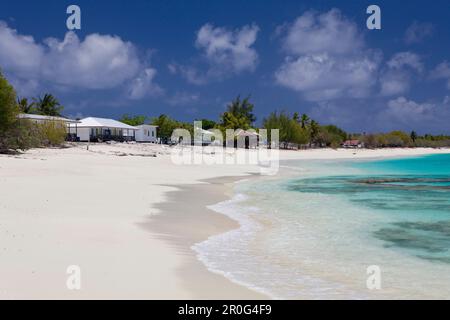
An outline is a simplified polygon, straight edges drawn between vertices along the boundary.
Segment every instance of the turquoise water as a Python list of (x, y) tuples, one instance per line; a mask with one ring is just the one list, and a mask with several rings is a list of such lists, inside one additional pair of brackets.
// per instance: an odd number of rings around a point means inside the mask
[(369, 208), (388, 216), (389, 220), (396, 220), (385, 224), (371, 234), (376, 238), (384, 241), (386, 247), (395, 247), (403, 249), (408, 253), (424, 259), (439, 261), (445, 263), (450, 263), (450, 155), (431, 155), (426, 157), (363, 162), (350, 165), (362, 171), (360, 174), (347, 176), (332, 176), (295, 180), (288, 183), (287, 190), (295, 192), (328, 194), (344, 196), (356, 205)]
[[(425, 157), (361, 161), (290, 161), (283, 163), (282, 173), (276, 177), (245, 181), (236, 185), (236, 195), (234, 199), (215, 205), (213, 209), (238, 220), (243, 228), (210, 239), (194, 248), (204, 263), (212, 270), (220, 273), (237, 282), (278, 298), (334, 299), (399, 298), (450, 298), (450, 155), (433, 155)], [(382, 290), (367, 289), (367, 268), (373, 265), (379, 266), (382, 272)]]

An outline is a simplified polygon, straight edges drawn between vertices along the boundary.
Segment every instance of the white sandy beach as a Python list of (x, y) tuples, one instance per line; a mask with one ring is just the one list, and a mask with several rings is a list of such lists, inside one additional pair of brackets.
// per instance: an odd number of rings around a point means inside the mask
[[(256, 165), (176, 165), (171, 162), (169, 148), (156, 145), (122, 144), (91, 144), (88, 152), (84, 144), (65, 149), (36, 149), (17, 156), (0, 155), (0, 299), (121, 299), (262, 298), (266, 297), (243, 287), (232, 283), (222, 276), (210, 273), (196, 258), (189, 246), (211, 235), (239, 227), (235, 222), (217, 213), (209, 212), (205, 206), (222, 200), (229, 196), (231, 180), (222, 177), (237, 177), (260, 172)], [(388, 157), (450, 152), (448, 150), (424, 149), (340, 150), (280, 151), (281, 159), (331, 159)], [(81, 290), (68, 290), (66, 268), (71, 265), (78, 265), (81, 269)], [(216, 179), (212, 186), (204, 179)], [(179, 186), (186, 193), (174, 193)]]

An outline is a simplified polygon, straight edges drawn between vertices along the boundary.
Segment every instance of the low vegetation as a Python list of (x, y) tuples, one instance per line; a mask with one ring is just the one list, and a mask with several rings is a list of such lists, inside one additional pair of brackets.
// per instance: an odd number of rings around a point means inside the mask
[(151, 119), (151, 124), (158, 126), (158, 136), (164, 144), (165, 143), (169, 142), (173, 131), (178, 128), (188, 130), (193, 137), (193, 124), (191, 123), (182, 122), (175, 120), (164, 114), (157, 117)]
[(34, 103), (29, 104), (27, 99), (23, 99), (17, 100), (15, 90), (9, 83), (4, 76), (0, 73), (0, 153), (10, 153), (35, 147), (52, 146), (59, 146), (64, 143), (66, 135), (66, 129), (64, 123), (54, 122), (50, 122), (38, 124), (26, 119), (21, 119), (17, 116), (23, 112), (59, 116), (62, 107), (52, 95), (45, 94), (43, 98), (37, 99)]
[(414, 130), (409, 134), (403, 131), (397, 131), (399, 130), (387, 133), (367, 134), (363, 135), (357, 134), (352, 135), (352, 139), (358, 139), (363, 142), (366, 148), (395, 148), (402, 147), (400, 148), (411, 147), (429, 147), (433, 148), (450, 147), (450, 136), (440, 135), (436, 136), (427, 134), (423, 136), (419, 136)]
[(65, 123), (58, 121), (44, 122), (39, 124), (35, 124), (39, 143), (42, 146), (61, 146), (65, 141), (67, 134), (66, 127)]

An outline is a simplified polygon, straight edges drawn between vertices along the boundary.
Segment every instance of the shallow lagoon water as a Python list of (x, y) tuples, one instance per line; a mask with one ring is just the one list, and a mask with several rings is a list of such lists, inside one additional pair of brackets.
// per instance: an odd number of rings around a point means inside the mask
[[(194, 247), (202, 261), (213, 271), (221, 273), (232, 280), (277, 298), (333, 299), (400, 298), (450, 298), (450, 155), (433, 155), (422, 157), (385, 160), (355, 161), (291, 161), (283, 163), (284, 167), (281, 177), (250, 180), (236, 184), (236, 198), (216, 205), (211, 208), (240, 221), (242, 228), (214, 237)], [(368, 266), (379, 265), (381, 272), (382, 286), (381, 290), (369, 290), (366, 285)]]

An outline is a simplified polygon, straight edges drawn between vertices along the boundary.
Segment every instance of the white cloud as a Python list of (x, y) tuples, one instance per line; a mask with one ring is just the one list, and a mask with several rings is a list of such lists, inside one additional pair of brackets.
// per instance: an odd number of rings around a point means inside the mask
[(356, 24), (348, 20), (342, 15), (338, 9), (333, 9), (325, 13), (319, 14), (309, 11), (298, 17), (292, 25), (283, 26), (287, 32), (284, 41), (283, 46), (286, 51), (291, 54), (301, 55), (306, 54), (314, 54), (326, 52), (332, 54), (346, 54), (362, 48), (364, 46), (362, 37), (358, 32)]
[(443, 102), (444, 105), (450, 104), (450, 95), (449, 97), (448, 95), (444, 97)]
[(252, 47), (256, 40), (259, 29), (257, 25), (247, 25), (239, 29), (232, 31), (219, 27), (215, 27), (209, 23), (200, 28), (197, 34), (196, 45), (199, 49), (203, 50), (204, 54), (211, 65), (215, 68), (229, 68), (236, 73), (244, 71), (254, 71), (258, 60), (258, 54)]
[(406, 123), (426, 120), (432, 118), (435, 111), (436, 105), (429, 103), (418, 103), (414, 101), (406, 99), (405, 97), (398, 97), (397, 99), (391, 100), (387, 103), (387, 108), (384, 112), (384, 116), (393, 117), (397, 120)]
[(171, 63), (167, 65), (167, 66), (169, 73), (174, 74), (178, 73), (177, 72), (177, 65), (175, 63)]
[(450, 114), (450, 110), (447, 105), (445, 99), (438, 101), (437, 100), (420, 102), (409, 99), (403, 96), (400, 96), (387, 102), (377, 115), (373, 117), (373, 123), (383, 130), (419, 130), (423, 133), (440, 133), (448, 131), (448, 121)]
[(195, 93), (191, 93), (182, 91), (184, 92), (177, 92), (171, 97), (167, 100), (168, 104), (175, 106), (183, 106), (198, 102), (199, 100), (199, 95)]
[(448, 122), (450, 118), (450, 110), (447, 97), (440, 99), (431, 99), (423, 101), (415, 101), (404, 96), (400, 96), (387, 102), (381, 106), (379, 112), (374, 114), (371, 122), (381, 130), (418, 130), (423, 133), (439, 133), (448, 132)]
[(386, 96), (398, 95), (408, 92), (412, 84), (414, 75), (422, 74), (424, 66), (419, 55), (411, 52), (401, 52), (395, 54), (386, 64), (386, 68), (381, 73), (380, 77), (381, 95)]
[(320, 14), (310, 11), (297, 18), (293, 24), (281, 27), (278, 31), (287, 33), (282, 37), (283, 48), (289, 55), (285, 58), (284, 62), (275, 73), (277, 83), (301, 93), (307, 99), (313, 101), (321, 101), (346, 97), (359, 98), (367, 96), (376, 82), (378, 68), (381, 58), (378, 52), (365, 49), (363, 38), (358, 32), (356, 25), (342, 16), (339, 10), (333, 9), (328, 12)]
[(434, 79), (442, 79), (447, 80), (447, 88), (450, 89), (450, 63), (446, 61), (445, 61), (436, 66), (436, 68), (432, 71), (431, 72), (431, 78)]
[(40, 62), (44, 54), (44, 48), (34, 42), (34, 37), (19, 35), (16, 30), (8, 28), (6, 24), (0, 21), (0, 64), (4, 71), (13, 70), (20, 76), (25, 76), (30, 73), (34, 74), (39, 72)]
[(403, 72), (396, 72), (388, 71), (381, 76), (380, 80), (381, 92), (380, 92), (382, 96), (391, 96), (400, 94), (405, 93), (409, 90), (411, 85), (410, 83), (410, 79), (409, 75)]
[(404, 40), (406, 44), (410, 44), (419, 43), (421, 42), (426, 38), (432, 35), (434, 31), (434, 26), (430, 23), (420, 23), (416, 21), (414, 21), (407, 29), (405, 33)]
[(173, 74), (181, 74), (188, 82), (198, 85), (204, 84), (212, 80), (220, 80), (227, 77), (245, 72), (250, 72), (254, 71), (258, 63), (258, 55), (253, 46), (256, 41), (259, 28), (257, 25), (246, 25), (239, 29), (234, 30), (230, 30), (223, 27), (215, 27), (211, 24), (206, 24), (201, 27), (197, 33), (195, 45), (198, 49), (202, 51), (202, 57), (208, 66), (206, 71), (202, 72), (198, 66), (190, 65), (182, 65), (174, 63), (168, 65), (169, 71)]
[(352, 97), (362, 97), (367, 96), (372, 86), (376, 80), (373, 75), (377, 68), (378, 63), (376, 58), (372, 59), (364, 56), (358, 56), (351, 60), (344, 57), (331, 56), (327, 54), (308, 55), (293, 59), (288, 57), (284, 63), (277, 71), (275, 75), (278, 83), (292, 89), (303, 93), (306, 99), (314, 101), (328, 100), (347, 96)]
[(63, 40), (49, 38), (40, 43), (29, 36), (20, 35), (17, 31), (10, 28), (4, 23), (0, 23), (0, 63), (6, 75), (11, 78), (11, 82), (18, 86), (19, 91), (35, 91), (39, 89), (37, 83), (45, 83), (58, 88), (105, 89), (115, 88), (131, 81), (137, 83), (143, 80), (143, 74), (148, 88), (148, 81), (153, 79), (155, 72), (139, 59), (136, 48), (132, 43), (124, 41), (118, 36), (91, 34), (81, 41), (74, 32), (67, 32)]
[(115, 87), (132, 78), (139, 72), (141, 65), (136, 53), (136, 50), (131, 43), (122, 41), (119, 37), (106, 35), (92, 34), (87, 36), (84, 41), (80, 41), (77, 35), (72, 32), (67, 32), (63, 41), (53, 38), (48, 39), (44, 42), (47, 45), (46, 52), (41, 64), (43, 77), (48, 80), (57, 84), (92, 89), (102, 89)]
[(202, 85), (208, 82), (208, 78), (207, 74), (202, 73), (196, 68), (192, 66), (181, 65), (174, 63), (168, 65), (169, 71), (172, 74), (179, 74), (186, 79), (189, 83), (197, 85)]
[(419, 55), (416, 54), (411, 52), (402, 52), (395, 54), (387, 63), (388, 66), (393, 69), (401, 69), (405, 67), (408, 67), (418, 72), (422, 72), (424, 68), (423, 64)]
[(446, 61), (445, 61), (441, 63), (432, 71), (432, 76), (436, 78), (450, 78), (450, 63)]
[(158, 95), (164, 93), (161, 87), (154, 83), (154, 78), (156, 75), (156, 69), (148, 68), (143, 71), (141, 75), (134, 79), (131, 84), (129, 90), (129, 97), (134, 100), (142, 99), (147, 96), (153, 96)]

